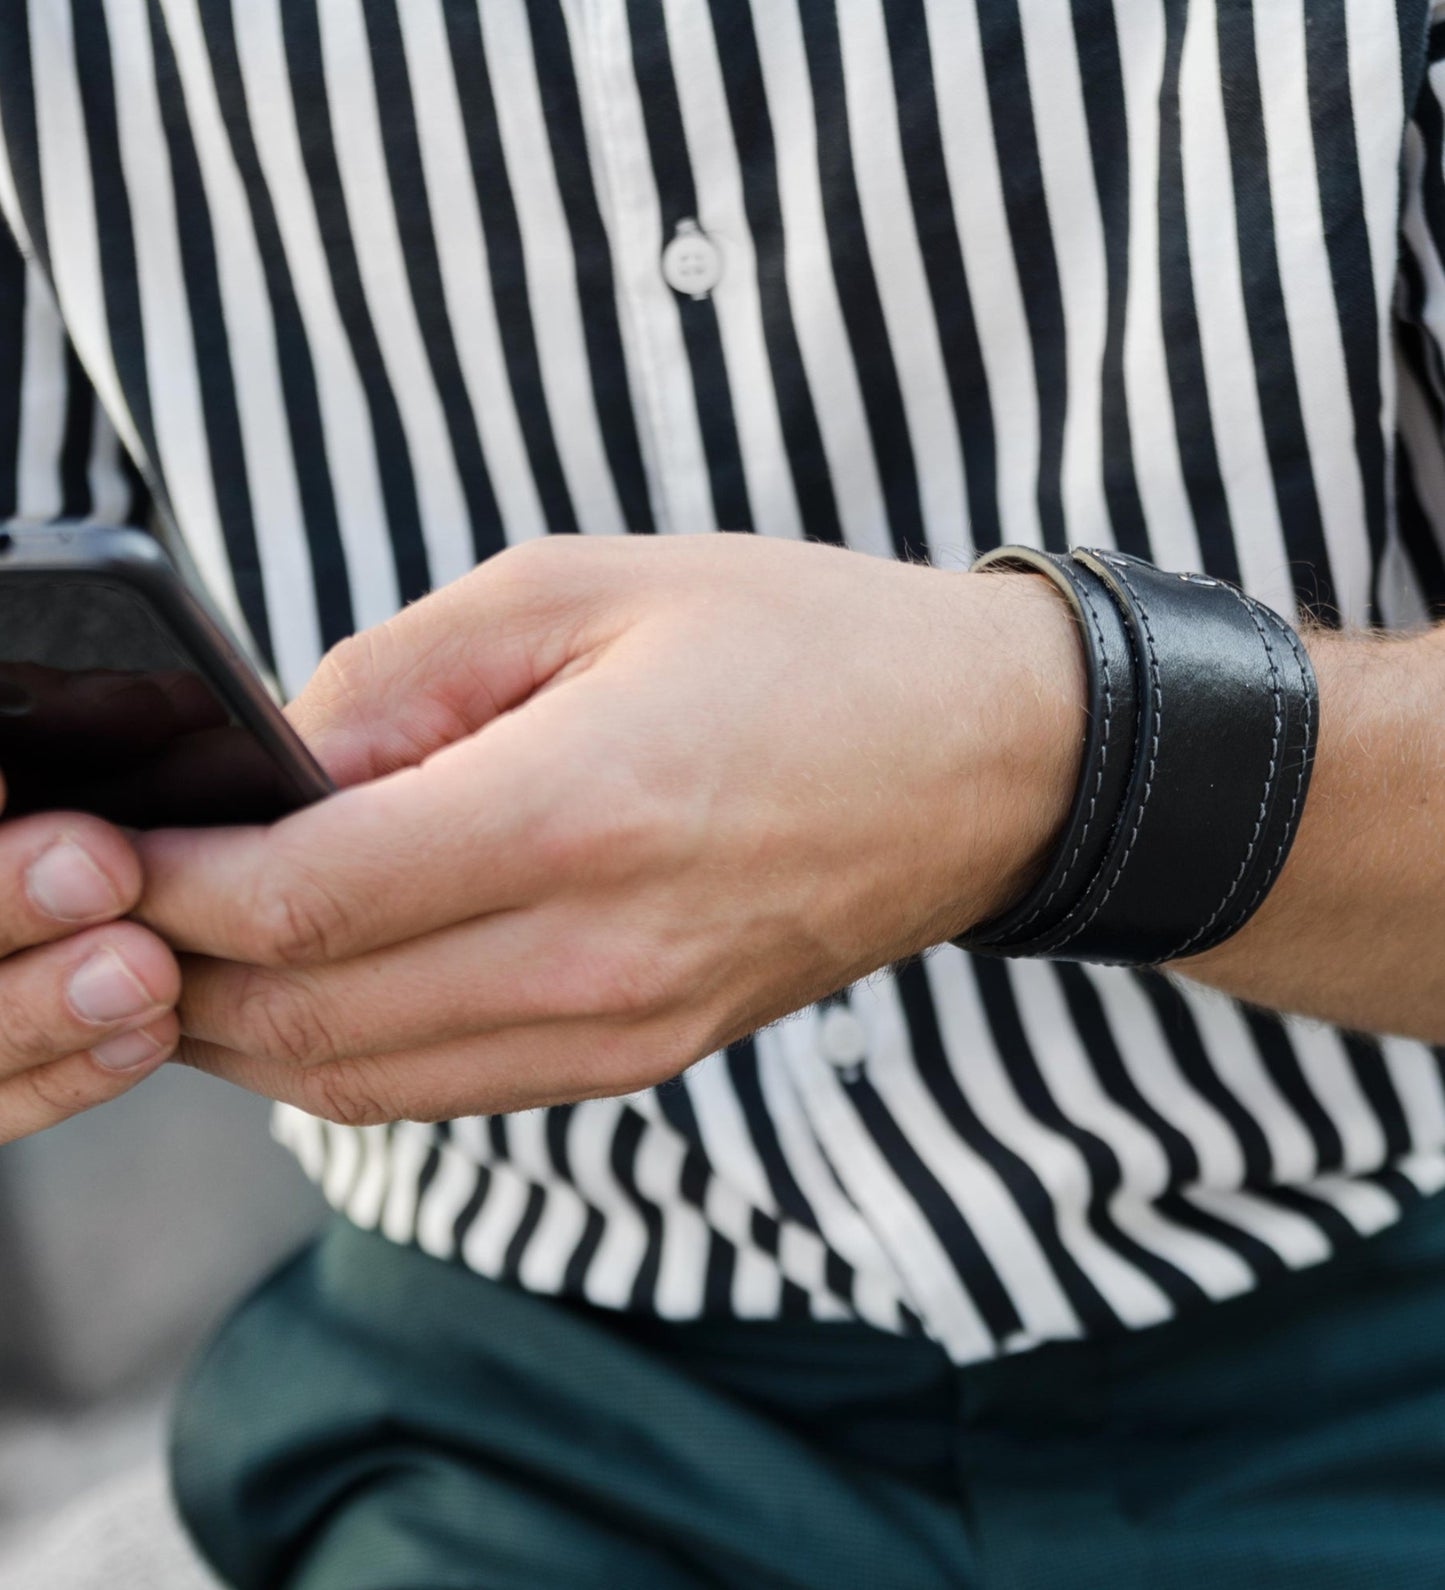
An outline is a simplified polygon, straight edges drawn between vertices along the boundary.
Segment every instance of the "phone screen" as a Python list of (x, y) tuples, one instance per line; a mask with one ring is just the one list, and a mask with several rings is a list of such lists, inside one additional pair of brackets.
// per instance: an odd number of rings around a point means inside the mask
[(193, 657), (145, 600), (125, 585), (98, 577), (37, 575), (0, 583), (0, 768), (6, 789), (3, 816), (16, 816), (43, 810), (84, 810), (126, 826), (147, 828), (272, 821), (306, 802), (293, 774), (227, 706)]

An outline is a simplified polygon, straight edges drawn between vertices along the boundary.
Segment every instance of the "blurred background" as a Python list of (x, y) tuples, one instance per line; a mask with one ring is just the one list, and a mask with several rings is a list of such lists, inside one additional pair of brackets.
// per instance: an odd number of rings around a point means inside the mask
[(171, 1512), (164, 1479), (164, 1438), (168, 1401), (191, 1356), (232, 1304), (322, 1222), (323, 1205), (290, 1156), (269, 1139), (268, 1103), (180, 1066), (167, 1066), (127, 1096), (35, 1138), (0, 1148), (0, 1590), (200, 1590), (213, 1584), (189, 1551)]

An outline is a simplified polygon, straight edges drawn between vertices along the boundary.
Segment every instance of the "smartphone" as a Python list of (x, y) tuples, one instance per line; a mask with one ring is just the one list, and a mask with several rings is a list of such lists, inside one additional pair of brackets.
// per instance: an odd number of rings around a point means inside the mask
[(132, 828), (268, 823), (332, 792), (331, 784), (272, 700), (259, 676), (187, 588), (156, 540), (138, 530), (62, 524), (33, 528), (0, 526), (0, 769), (5, 785), (4, 818), (48, 810), (80, 810)]

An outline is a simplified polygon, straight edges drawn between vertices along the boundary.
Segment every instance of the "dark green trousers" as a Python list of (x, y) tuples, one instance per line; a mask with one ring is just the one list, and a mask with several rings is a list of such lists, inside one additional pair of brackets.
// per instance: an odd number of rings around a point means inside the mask
[(271, 1278), (234, 1317), (198, 1365), (180, 1402), (174, 1434), (174, 1479), (184, 1519), (221, 1576), (241, 1590), (693, 1590), (697, 1587), (867, 1587), (876, 1590), (1434, 1590), (1445, 1585), (1445, 1201), (1437, 1198), (1329, 1265), (1177, 1323), (1107, 1343), (1062, 1346), (959, 1371), (933, 1347), (839, 1324), (652, 1323), (537, 1299), (340, 1225)]

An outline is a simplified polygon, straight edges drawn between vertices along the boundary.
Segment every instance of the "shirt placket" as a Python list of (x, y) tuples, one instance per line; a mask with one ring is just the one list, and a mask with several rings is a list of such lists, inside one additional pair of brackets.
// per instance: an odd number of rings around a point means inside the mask
[(653, 172), (624, 0), (582, 0), (570, 12), (592, 167), (613, 259), (624, 348), (633, 385), (637, 422), (658, 531), (673, 532), (717, 530), (706, 461), (694, 426), (682, 422), (693, 402), (676, 292), (708, 291), (721, 264), (706, 257), (714, 245), (702, 235), (665, 223)]

